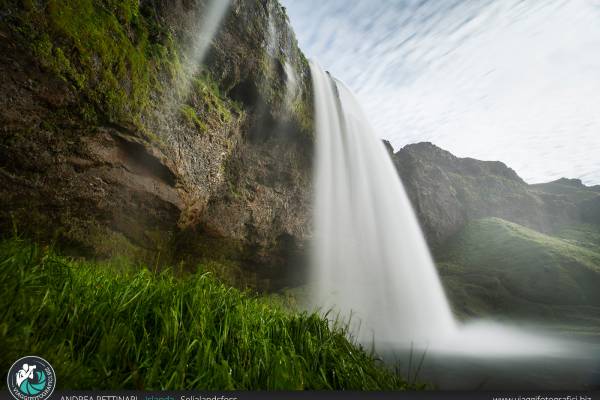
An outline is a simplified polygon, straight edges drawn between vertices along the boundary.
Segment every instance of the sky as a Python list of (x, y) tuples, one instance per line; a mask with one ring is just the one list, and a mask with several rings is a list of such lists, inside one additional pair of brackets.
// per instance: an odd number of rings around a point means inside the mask
[(286, 9), (301, 49), (353, 90), (379, 136), (389, 140), (396, 150), (410, 143), (429, 141), (459, 156), (503, 161), (529, 183), (547, 182), (561, 177), (580, 178), (585, 184), (600, 184), (600, 0), (330, 0), (280, 0)]

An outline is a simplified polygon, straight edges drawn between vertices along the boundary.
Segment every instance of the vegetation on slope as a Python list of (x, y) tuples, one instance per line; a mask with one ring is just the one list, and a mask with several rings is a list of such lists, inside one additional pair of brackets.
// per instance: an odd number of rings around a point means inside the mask
[[(186, 92), (179, 93), (184, 77), (182, 65), (186, 62), (184, 50), (167, 28), (159, 23), (154, 8), (148, 5), (141, 7), (139, 1), (83, 0), (50, 0), (40, 4), (25, 0), (22, 7), (11, 5), (15, 10), (12, 25), (23, 36), (24, 44), (30, 46), (41, 65), (74, 86), (94, 106), (85, 108), (86, 115), (92, 122), (96, 117), (96, 109), (106, 118), (114, 122), (126, 122), (135, 124), (140, 130), (148, 129), (142, 122), (151, 110), (164, 107), (165, 96), (179, 96), (178, 102), (186, 102)], [(228, 115), (234, 106), (220, 94), (210, 74), (206, 71), (196, 76), (195, 81), (202, 88), (195, 88), (193, 106), (201, 110), (205, 107), (219, 115)], [(202, 119), (216, 118), (210, 113), (203, 112)], [(202, 132), (207, 128), (203, 125), (197, 128)], [(190, 105), (184, 104), (189, 109), (193, 109)], [(201, 121), (196, 117), (193, 122)]]
[(562, 178), (551, 182), (531, 185), (536, 190), (548, 193), (559, 195), (569, 199), (575, 202), (579, 202), (595, 198), (600, 192), (600, 188), (597, 186), (586, 186), (578, 179), (572, 179)]
[[(464, 317), (490, 315), (518, 318), (530, 318), (560, 321), (575, 321), (596, 324), (600, 321), (600, 294), (597, 290), (600, 284), (600, 253), (597, 247), (586, 246), (575, 239), (567, 239), (546, 235), (520, 225), (497, 218), (486, 218), (471, 222), (445, 246), (439, 257), (440, 270), (448, 292), (458, 313)], [(581, 231), (573, 227), (563, 230), (563, 235)]]
[(589, 224), (581, 224), (577, 225), (572, 225), (564, 226), (557, 230), (555, 235), (569, 242), (578, 246), (584, 247), (597, 252), (600, 251), (600, 226)]
[(177, 278), (171, 269), (159, 272), (131, 267), (123, 263), (100, 264), (69, 259), (55, 255), (51, 250), (14, 239), (0, 242), (0, 308), (2, 315), (0, 326), (0, 368), (7, 371), (13, 361), (26, 354), (35, 354), (45, 357), (56, 370), (59, 389), (105, 388), (176, 389), (359, 389), (374, 390), (407, 388), (406, 383), (397, 375), (386, 369), (371, 356), (349, 342), (341, 328), (330, 329), (326, 320), (315, 314), (289, 313), (264, 300), (225, 286), (205, 272)]
[(137, 2), (126, 1), (119, 4), (109, 1), (95, 2), (87, 1), (50, 1), (41, 8), (33, 2), (25, 2), (25, 9), (20, 16), (19, 26), (22, 32), (31, 42), (33, 48), (41, 63), (72, 83), (83, 92), (113, 120), (129, 115), (137, 115), (145, 109), (148, 104), (150, 91), (159, 85), (158, 76), (162, 70), (177, 62), (177, 55), (173, 46), (166, 47), (162, 43), (150, 41), (151, 26), (147, 25), (151, 19), (142, 17), (139, 12)]

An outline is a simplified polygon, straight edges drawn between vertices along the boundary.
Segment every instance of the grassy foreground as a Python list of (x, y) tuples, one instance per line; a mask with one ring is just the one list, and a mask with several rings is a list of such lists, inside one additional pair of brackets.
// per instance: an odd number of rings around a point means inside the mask
[(77, 261), (55, 255), (52, 251), (16, 239), (0, 242), (0, 370), (7, 371), (12, 362), (25, 355), (36, 355), (46, 358), (55, 368), (59, 389), (126, 388), (155, 389), (349, 389), (374, 390), (407, 388), (405, 381), (384, 367), (370, 355), (348, 341), (341, 329), (329, 329), (327, 321), (315, 314), (289, 313), (265, 301), (221, 284), (209, 274), (199, 273), (178, 279), (170, 270), (157, 273), (116, 263), (105, 264)]

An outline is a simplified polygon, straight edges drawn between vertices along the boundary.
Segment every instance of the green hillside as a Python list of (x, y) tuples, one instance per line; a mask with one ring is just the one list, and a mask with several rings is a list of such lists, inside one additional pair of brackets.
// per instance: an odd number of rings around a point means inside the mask
[(578, 225), (571, 225), (560, 228), (555, 234), (558, 237), (578, 246), (584, 247), (597, 252), (600, 252), (600, 226), (588, 224), (580, 224)]
[(36, 354), (45, 357), (57, 371), (59, 389), (205, 389), (344, 389), (367, 390), (403, 389), (409, 387), (398, 375), (385, 368), (372, 356), (348, 341), (343, 329), (330, 329), (326, 320), (316, 314), (290, 313), (264, 299), (248, 295), (218, 282), (207, 272), (178, 277), (172, 271), (154, 272), (121, 263), (103, 264), (78, 261), (56, 256), (49, 250), (11, 239), (0, 243), (0, 311), (0, 369), (6, 371), (14, 361), (26, 354)]
[(596, 228), (587, 226), (571, 226), (560, 231), (557, 237), (546, 235), (520, 225), (497, 218), (485, 218), (469, 222), (461, 232), (451, 239), (438, 254), (438, 263), (443, 280), (456, 312), (465, 319), (474, 316), (490, 316), (515, 319), (534, 319), (559, 322), (573, 322), (591, 324), (600, 322), (600, 246), (594, 246), (597, 236), (589, 235), (589, 231)]

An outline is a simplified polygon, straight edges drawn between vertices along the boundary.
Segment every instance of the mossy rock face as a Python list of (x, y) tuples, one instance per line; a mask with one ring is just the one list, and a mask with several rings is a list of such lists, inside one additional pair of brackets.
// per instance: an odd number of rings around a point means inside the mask
[[(201, 242), (206, 231), (219, 241), (240, 243), (244, 249), (254, 249), (253, 261), (280, 273), (288, 259), (281, 256), (281, 237), (290, 238), (290, 255), (300, 249), (308, 233), (312, 142), (312, 105), (308, 63), (298, 48), (283, 8), (275, 1), (233, 1), (224, 9), (222, 22), (213, 39), (203, 36), (203, 21), (214, 12), (208, 1), (158, 1), (66, 0), (24, 1), (6, 0), (0, 21), (0, 89), (11, 95), (1, 98), (1, 202), (0, 223), (5, 234), (15, 227), (46, 241), (56, 238), (67, 247), (98, 257), (113, 256), (117, 247), (133, 257), (148, 261), (173, 257), (194, 260), (195, 249), (182, 249), (176, 239), (183, 232), (196, 232)], [(232, 257), (242, 268), (249, 257)], [(208, 44), (199, 56), (198, 37)], [(204, 249), (202, 259), (212, 255)]]

